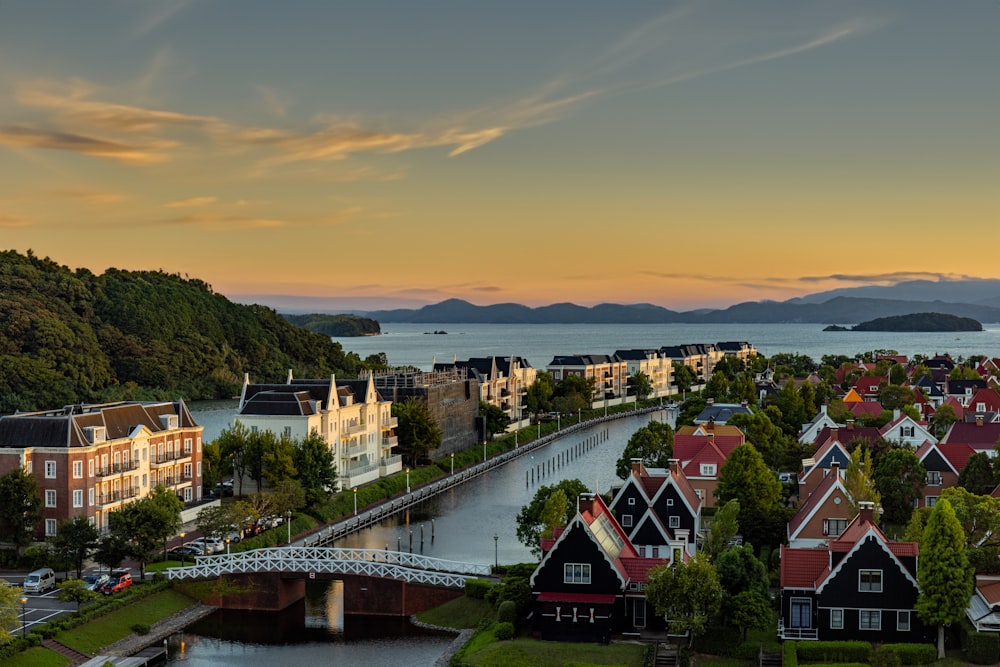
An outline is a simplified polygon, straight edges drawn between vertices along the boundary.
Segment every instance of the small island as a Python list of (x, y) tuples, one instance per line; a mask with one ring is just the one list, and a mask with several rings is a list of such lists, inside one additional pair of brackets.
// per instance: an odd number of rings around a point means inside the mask
[(346, 314), (338, 314), (334, 315), (313, 313), (301, 315), (283, 314), (284, 318), (293, 325), (302, 327), (314, 332), (333, 337), (352, 337), (377, 335), (381, 333), (380, 326), (378, 322), (369, 318)]
[(826, 326), (822, 331), (860, 331), (883, 332), (958, 332), (983, 331), (983, 325), (975, 319), (940, 313), (916, 313), (912, 314), (879, 318), (860, 323), (850, 328), (837, 325)]

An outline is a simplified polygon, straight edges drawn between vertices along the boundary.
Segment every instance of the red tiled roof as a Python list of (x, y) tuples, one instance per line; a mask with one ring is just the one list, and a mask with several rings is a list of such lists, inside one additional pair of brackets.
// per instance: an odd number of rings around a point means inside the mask
[(938, 444), (937, 447), (940, 452), (949, 462), (956, 472), (960, 473), (966, 466), (971, 455), (976, 453), (976, 450), (966, 444), (946, 444)]
[(796, 588), (805, 589), (814, 588), (817, 581), (819, 581), (829, 562), (829, 552), (824, 549), (797, 549), (782, 547), (781, 556), (780, 587), (785, 588)]
[(648, 573), (652, 568), (670, 563), (669, 559), (659, 558), (640, 558), (625, 559), (624, 563), (628, 579), (633, 582), (644, 583), (648, 581)]
[(886, 545), (893, 554), (897, 556), (918, 557), (919, 545), (914, 542), (888, 542)]
[(986, 602), (991, 606), (1000, 602), (1000, 579), (994, 576), (976, 576), (976, 587)]
[(616, 596), (612, 594), (562, 593), (564, 592), (542, 592), (537, 598), (539, 602), (558, 602), (581, 603), (606, 604), (613, 604)]
[(978, 451), (991, 450), (1000, 436), (1000, 423), (986, 423), (979, 425), (973, 422), (957, 422), (952, 424), (942, 441), (946, 443), (966, 443)]
[(705, 436), (688, 436), (679, 442), (675, 436), (674, 454), (680, 461), (685, 474), (689, 477), (702, 477), (700, 466), (704, 464), (716, 464), (716, 477), (730, 454), (740, 443), (732, 441), (720, 443), (718, 438), (712, 438)]
[(968, 410), (975, 412), (982, 412), (975, 407), (981, 402), (985, 404), (985, 411), (995, 412), (1000, 411), (1000, 395), (995, 389), (980, 389), (973, 395), (968, 404)]
[(952, 408), (956, 417), (960, 420), (964, 419), (965, 408), (958, 399), (952, 396), (948, 396), (941, 404), (941, 406), (946, 405)]
[(856, 417), (869, 416), (878, 416), (883, 412), (884, 408), (880, 403), (873, 401), (862, 401), (864, 402), (849, 403), (849, 409)]
[(793, 517), (789, 520), (788, 527), (788, 534), (790, 537), (795, 535), (801, 525), (819, 504), (827, 500), (827, 495), (837, 482), (839, 475), (835, 475), (831, 473), (826, 475), (817, 487), (799, 508)]

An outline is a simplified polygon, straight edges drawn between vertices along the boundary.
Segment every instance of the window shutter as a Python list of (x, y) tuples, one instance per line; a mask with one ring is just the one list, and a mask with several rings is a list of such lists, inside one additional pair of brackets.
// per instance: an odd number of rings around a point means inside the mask
[(829, 535), (829, 520), (827, 519), (823, 519), (823, 535)]

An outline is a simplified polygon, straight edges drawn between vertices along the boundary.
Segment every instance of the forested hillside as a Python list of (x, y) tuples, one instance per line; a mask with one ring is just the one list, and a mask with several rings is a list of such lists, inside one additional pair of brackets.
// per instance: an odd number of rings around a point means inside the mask
[(157, 271), (130, 272), (111, 269), (99, 276), (86, 269), (73, 271), (46, 258), (6, 250), (0, 253), (0, 415), (22, 410), (57, 408), (70, 403), (153, 398), (228, 398), (236, 394), (245, 371), (257, 382), (282, 381), (291, 368), (297, 377), (355, 376), (364, 363), (354, 354), (347, 354), (327, 336), (292, 325), (268, 307), (236, 304), (214, 292), (207, 283)]
[(353, 315), (341, 314), (337, 315), (323, 314), (307, 314), (303, 315), (283, 314), (283, 317), (293, 324), (328, 336), (339, 337), (374, 335), (381, 333), (379, 323), (372, 319)]

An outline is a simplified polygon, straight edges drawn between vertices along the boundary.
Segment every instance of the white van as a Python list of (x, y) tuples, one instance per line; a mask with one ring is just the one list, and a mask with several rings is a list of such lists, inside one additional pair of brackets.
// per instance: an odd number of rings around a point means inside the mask
[(23, 591), (26, 593), (43, 593), (56, 587), (56, 581), (54, 571), (50, 568), (42, 568), (29, 573), (26, 577), (23, 584)]

